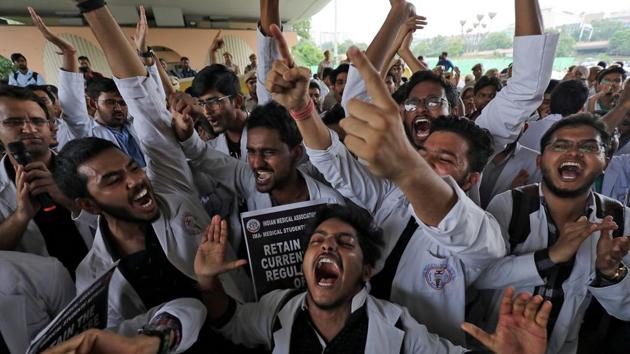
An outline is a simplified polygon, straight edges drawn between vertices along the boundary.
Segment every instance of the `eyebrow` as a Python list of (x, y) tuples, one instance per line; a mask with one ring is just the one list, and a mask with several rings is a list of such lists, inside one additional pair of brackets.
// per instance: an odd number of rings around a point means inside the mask
[[(104, 180), (114, 176), (117, 176), (122, 174), (123, 170), (114, 170), (116, 171), (111, 171), (106, 173), (100, 177), (98, 181), (99, 183)], [(125, 169), (127, 169), (134, 165), (135, 163), (136, 162), (132, 159), (131, 158), (127, 164), (126, 163)]]
[(566, 139), (557, 139), (551, 143), (562, 142), (573, 142), (582, 143), (591, 142), (600, 143), (600, 141), (596, 139), (592, 139), (578, 140), (578, 141)]
[(323, 230), (319, 229), (318, 229), (316, 230), (315, 230), (314, 234), (320, 234), (325, 236), (332, 235), (337, 237), (348, 236), (354, 238), (356, 238), (356, 236), (351, 233), (347, 232), (342, 232), (331, 234)]

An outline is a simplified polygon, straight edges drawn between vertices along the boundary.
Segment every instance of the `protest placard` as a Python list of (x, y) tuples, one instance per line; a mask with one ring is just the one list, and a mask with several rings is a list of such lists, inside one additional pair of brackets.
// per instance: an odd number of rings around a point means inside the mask
[(241, 217), (252, 277), (257, 300), (263, 295), (275, 289), (304, 288), (305, 284), (302, 269), (303, 250), (308, 242), (310, 235), (304, 235), (303, 230), (308, 222), (325, 202), (321, 201), (308, 201), (242, 213)]

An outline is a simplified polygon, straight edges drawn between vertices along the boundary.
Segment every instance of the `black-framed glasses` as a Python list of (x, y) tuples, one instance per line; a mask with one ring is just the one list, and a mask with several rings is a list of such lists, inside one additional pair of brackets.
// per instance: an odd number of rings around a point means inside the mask
[(29, 119), (17, 118), (10, 118), (6, 119), (1, 122), (4, 127), (12, 129), (20, 129), (24, 128), (25, 124), (28, 123), (38, 128), (43, 126), (49, 123), (49, 119), (34, 117)]
[(423, 104), (427, 110), (435, 110), (440, 109), (445, 102), (447, 102), (445, 98), (441, 97), (432, 96), (428, 96), (427, 98), (421, 99), (413, 97), (408, 99), (404, 101), (403, 105), (406, 112), (414, 112)]

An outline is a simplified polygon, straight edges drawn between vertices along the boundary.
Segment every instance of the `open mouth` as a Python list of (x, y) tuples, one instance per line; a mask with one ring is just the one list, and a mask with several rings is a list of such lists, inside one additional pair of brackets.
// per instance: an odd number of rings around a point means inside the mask
[(273, 173), (270, 171), (257, 170), (256, 172), (255, 170), (256, 179), (256, 183), (261, 184), (265, 184), (269, 183), (272, 177)]
[(340, 276), (341, 272), (341, 269), (336, 260), (332, 255), (328, 254), (323, 254), (317, 259), (315, 267), (315, 276), (316, 284), (320, 287), (328, 288), (333, 287)]
[(143, 187), (133, 198), (132, 200), (132, 204), (137, 208), (145, 210), (149, 210), (153, 208), (154, 204), (154, 201), (147, 187)]
[(415, 136), (416, 137), (420, 139), (425, 139), (429, 136), (431, 124), (429, 120), (424, 118), (418, 118), (414, 121), (413, 126), (413, 128)]
[(561, 180), (568, 182), (575, 181), (582, 173), (582, 168), (580, 164), (576, 162), (571, 161), (567, 161), (562, 163), (558, 169), (558, 172), (560, 176)]

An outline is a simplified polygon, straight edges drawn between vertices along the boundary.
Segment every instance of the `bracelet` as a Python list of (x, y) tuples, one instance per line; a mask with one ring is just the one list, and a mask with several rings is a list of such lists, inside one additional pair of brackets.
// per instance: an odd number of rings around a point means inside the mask
[(296, 121), (302, 121), (310, 117), (310, 115), (314, 110), (314, 106), (313, 101), (309, 98), (307, 105), (300, 111), (290, 111), (290, 114), (292, 118)]
[(169, 353), (170, 349), (169, 345), (170, 339), (170, 329), (158, 329), (158, 327), (149, 325), (145, 326), (138, 330), (138, 334), (149, 336), (154, 336), (160, 338), (160, 343), (159, 347), (158, 354), (165, 354)]
[(615, 283), (616, 283), (623, 279), (627, 273), (628, 269), (627, 268), (624, 264), (621, 264), (616, 270), (614, 274), (612, 276), (608, 276), (598, 271), (598, 275), (603, 279), (610, 282)]
[(76, 4), (82, 14), (85, 13), (90, 12), (103, 7), (107, 4), (104, 0), (88, 0)]

